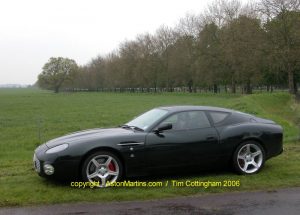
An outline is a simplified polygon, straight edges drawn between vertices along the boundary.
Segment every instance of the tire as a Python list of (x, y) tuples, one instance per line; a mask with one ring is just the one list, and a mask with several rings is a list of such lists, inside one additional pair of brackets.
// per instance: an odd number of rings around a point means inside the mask
[(110, 152), (106, 151), (99, 151), (97, 152), (92, 154), (86, 158), (82, 166), (81, 172), (82, 178), (85, 182), (90, 182), (94, 183), (96, 187), (105, 187), (109, 186), (109, 183), (117, 182), (118, 180), (119, 182), (122, 177), (123, 171), (123, 166), (119, 158), (114, 154)]
[(265, 160), (265, 152), (263, 148), (258, 142), (254, 141), (246, 141), (239, 145), (235, 151), (233, 157), (233, 166), (236, 172), (243, 175), (254, 174), (260, 171), (264, 164)]

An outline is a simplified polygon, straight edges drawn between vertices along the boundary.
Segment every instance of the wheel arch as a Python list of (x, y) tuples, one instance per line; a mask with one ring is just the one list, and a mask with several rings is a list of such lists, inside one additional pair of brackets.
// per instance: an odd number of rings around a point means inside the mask
[(248, 138), (247, 138), (241, 142), (240, 143), (240, 144), (247, 141), (253, 141), (258, 143), (262, 146), (265, 153), (265, 157), (266, 155), (267, 157), (268, 153), (266, 146), (262, 140), (256, 137), (250, 137)]

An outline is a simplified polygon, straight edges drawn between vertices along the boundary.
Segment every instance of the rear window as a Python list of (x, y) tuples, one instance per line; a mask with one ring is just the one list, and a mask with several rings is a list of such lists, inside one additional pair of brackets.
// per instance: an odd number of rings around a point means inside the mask
[(212, 119), (214, 124), (216, 124), (221, 122), (230, 114), (226, 112), (222, 112), (214, 111), (209, 113), (211, 114), (210, 115)]

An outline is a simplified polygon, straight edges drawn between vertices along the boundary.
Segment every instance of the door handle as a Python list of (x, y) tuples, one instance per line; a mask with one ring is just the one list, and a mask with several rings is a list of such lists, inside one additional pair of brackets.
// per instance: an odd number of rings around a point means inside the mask
[(206, 140), (217, 140), (217, 137), (216, 136), (212, 136), (208, 135), (206, 138)]

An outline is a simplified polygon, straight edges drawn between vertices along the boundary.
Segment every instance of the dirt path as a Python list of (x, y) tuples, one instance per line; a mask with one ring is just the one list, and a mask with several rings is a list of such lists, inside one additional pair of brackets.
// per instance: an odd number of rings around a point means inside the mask
[(61, 215), (74, 215), (97, 214), (122, 215), (161, 215), (159, 214), (185, 215), (189, 214), (196, 215), (229, 215), (233, 214), (246, 215), (270, 214), (275, 215), (294, 215), (299, 214), (300, 210), (300, 187), (298, 188), (281, 189), (272, 191), (267, 191), (217, 194), (212, 194), (204, 196), (199, 196), (181, 197), (169, 199), (148, 201), (115, 202), (107, 203), (88, 203), (62, 204), (42, 206), (11, 208), (0, 208), (0, 215), (18, 214), (23, 215), (52, 215), (56, 214)]

